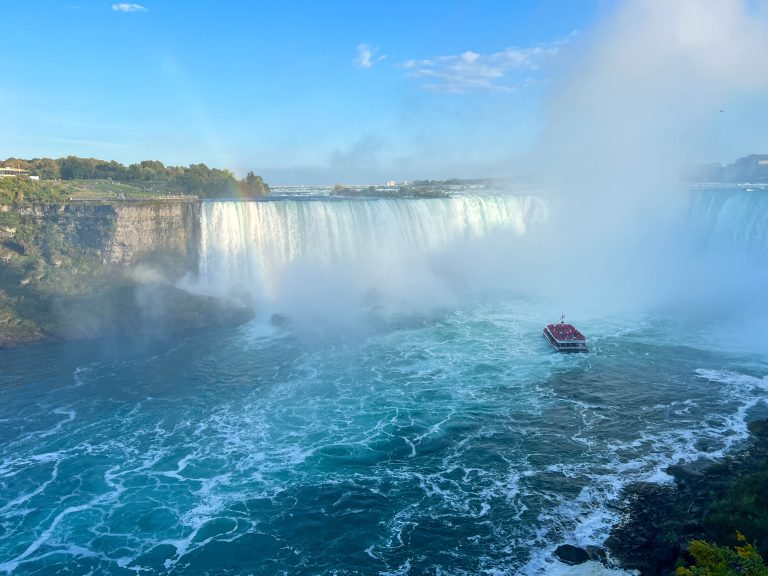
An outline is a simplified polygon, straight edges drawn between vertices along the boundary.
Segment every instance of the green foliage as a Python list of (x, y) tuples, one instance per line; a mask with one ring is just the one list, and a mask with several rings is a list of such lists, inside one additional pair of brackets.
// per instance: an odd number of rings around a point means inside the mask
[(213, 169), (208, 168), (204, 163), (191, 165), (176, 177), (175, 181), (185, 193), (195, 195), (201, 198), (218, 198), (233, 197), (237, 195), (237, 182), (232, 173), (227, 170)]
[(33, 175), (36, 175), (42, 179), (47, 180), (51, 180), (60, 178), (60, 168), (57, 162), (49, 158), (31, 160), (31, 171)]
[(58, 160), (61, 178), (66, 180), (92, 178), (95, 176), (95, 166), (98, 162), (94, 159), (90, 159), (80, 158), (71, 156)]
[[(78, 186), (83, 182), (91, 181), (123, 183), (139, 187), (141, 191), (153, 191), (162, 193), (195, 195), (201, 198), (217, 198), (234, 197), (240, 195), (248, 197), (266, 195), (271, 190), (261, 177), (250, 171), (243, 180), (237, 180), (230, 170), (212, 169), (201, 163), (188, 166), (165, 166), (161, 161), (147, 160), (126, 166), (118, 162), (72, 156), (56, 159), (47, 158), (28, 160), (11, 158), (0, 164), (26, 170), (44, 180), (59, 179)], [(50, 195), (40, 194), (41, 189), (36, 187), (37, 197), (29, 198), (25, 188), (19, 197), (18, 190), (11, 193), (0, 188), (0, 203), (25, 202), (31, 201), (54, 202), (60, 199)], [(31, 183), (26, 178), (8, 178), (3, 180)], [(85, 185), (87, 191), (98, 193), (95, 186)], [(70, 189), (69, 193), (74, 196), (78, 193)]]
[(409, 196), (417, 198), (446, 198), (450, 196), (445, 191), (441, 189), (441, 186), (426, 186), (408, 185), (406, 186), (402, 186), (399, 191), (400, 195), (405, 196)]
[(696, 563), (690, 567), (677, 567), (676, 576), (768, 576), (768, 570), (762, 558), (754, 546), (746, 543), (746, 539), (741, 533), (737, 533), (737, 541), (743, 544), (730, 548), (716, 545), (700, 540), (690, 541), (690, 553)]
[(0, 228), (14, 228), (18, 225), (19, 221), (19, 215), (14, 211), (0, 211)]
[(731, 183), (746, 182), (768, 182), (768, 154), (752, 154), (741, 158), (730, 164), (724, 165), (718, 163), (710, 164), (699, 164), (686, 167), (682, 175), (683, 181), (696, 183), (709, 182)]
[(256, 175), (251, 171), (249, 171), (244, 180), (239, 183), (240, 193), (245, 196), (264, 196), (270, 193), (270, 188), (268, 184), (266, 184), (261, 176)]
[(0, 204), (9, 205), (23, 203), (54, 203), (62, 200), (66, 198), (65, 187), (57, 183), (40, 181), (34, 181), (21, 178), (9, 177), (11, 178), (0, 178)]
[(768, 555), (768, 467), (763, 466), (736, 479), (726, 490), (721, 497), (714, 500), (710, 507), (710, 511), (705, 522), (708, 534), (716, 541), (732, 545), (737, 543), (733, 536), (737, 530), (743, 532), (750, 541), (754, 541), (759, 552), (764, 555)]
[(369, 186), (365, 188), (356, 188), (346, 187), (340, 184), (336, 184), (330, 192), (331, 195), (378, 198), (448, 198), (448, 194), (441, 190), (434, 188), (428, 188), (413, 186), (389, 187), (384, 188), (382, 187)]

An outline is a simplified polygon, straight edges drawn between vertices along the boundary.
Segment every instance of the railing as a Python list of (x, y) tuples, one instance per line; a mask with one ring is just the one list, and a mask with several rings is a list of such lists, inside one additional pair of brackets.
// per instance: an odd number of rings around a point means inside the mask
[(157, 195), (127, 196), (119, 194), (110, 196), (90, 195), (85, 195), (69, 196), (67, 201), (76, 202), (133, 202), (156, 201), (172, 201), (195, 202), (199, 200), (197, 196), (191, 195)]

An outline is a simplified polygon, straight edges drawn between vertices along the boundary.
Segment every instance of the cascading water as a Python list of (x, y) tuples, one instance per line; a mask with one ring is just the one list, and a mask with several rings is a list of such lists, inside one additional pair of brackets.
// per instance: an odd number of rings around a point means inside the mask
[(347, 283), (353, 274), (363, 290), (402, 281), (406, 275), (424, 271), (429, 256), (455, 243), (479, 239), (496, 232), (524, 235), (529, 227), (546, 220), (547, 212), (544, 201), (532, 196), (486, 196), (474, 195), (447, 199), (285, 200), (254, 202), (208, 202), (203, 205), (201, 220), (202, 233), (199, 272), (200, 288), (211, 293), (233, 295), (253, 303), (277, 299), (286, 275), (304, 267), (344, 276)]
[(730, 330), (733, 335), (731, 340), (751, 349), (768, 353), (768, 345), (764, 338), (754, 338), (754, 329), (768, 322), (768, 304), (764, 296), (768, 288), (768, 185), (753, 184), (703, 186), (691, 191), (691, 200), (686, 228), (690, 249), (685, 269), (685, 282), (680, 286), (687, 301), (698, 307), (698, 313), (713, 318), (723, 331)]
[(692, 195), (688, 226), (696, 241), (696, 246), (703, 251), (758, 252), (764, 254), (768, 249), (768, 185), (754, 185), (712, 186), (692, 191)]

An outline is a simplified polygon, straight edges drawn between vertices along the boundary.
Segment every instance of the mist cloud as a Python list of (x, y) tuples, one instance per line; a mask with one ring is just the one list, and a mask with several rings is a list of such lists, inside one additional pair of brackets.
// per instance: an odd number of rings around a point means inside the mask
[[(559, 76), (553, 81), (545, 130), (532, 158), (540, 179), (553, 193), (553, 222), (546, 264), (567, 274), (575, 293), (594, 294), (595, 300), (618, 294), (625, 298), (650, 299), (675, 291), (671, 278), (683, 283), (685, 275), (717, 276), (716, 270), (692, 270), (693, 263), (684, 257), (680, 227), (684, 225), (688, 197), (679, 184), (679, 171), (684, 164), (705, 160), (727, 139), (740, 140), (744, 135), (724, 132), (719, 116), (721, 109), (737, 108), (748, 115), (744, 103), (768, 92), (768, 21), (765, 13), (740, 0), (701, 3), (695, 0), (632, 0), (625, 2), (572, 46)], [(723, 299), (729, 293), (712, 291)], [(755, 125), (754, 130), (766, 130), (765, 126)]]
[[(609, 187), (617, 176), (637, 180), (639, 175), (655, 173), (668, 180), (682, 163), (704, 159), (713, 139), (727, 137), (714, 131), (720, 110), (738, 102), (740, 97), (750, 92), (763, 91), (768, 87), (768, 67), (764, 64), (768, 49), (768, 28), (765, 17), (749, 11), (746, 4), (737, 0), (703, 3), (692, 0), (632, 0), (625, 3), (580, 43), (562, 77), (555, 87), (548, 111), (548, 121), (542, 150), (548, 159), (554, 160), (557, 174), (568, 182), (587, 185), (591, 189)], [(642, 186), (652, 182), (641, 176), (638, 184)]]

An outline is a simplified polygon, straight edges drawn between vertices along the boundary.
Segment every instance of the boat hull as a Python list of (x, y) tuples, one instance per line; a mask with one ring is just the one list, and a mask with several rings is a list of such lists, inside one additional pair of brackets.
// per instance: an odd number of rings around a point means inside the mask
[(543, 329), (544, 336), (557, 351), (563, 353), (569, 353), (588, 352), (589, 350), (585, 340), (564, 340), (558, 339), (547, 327)]

